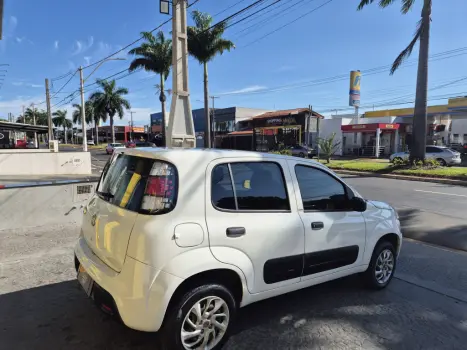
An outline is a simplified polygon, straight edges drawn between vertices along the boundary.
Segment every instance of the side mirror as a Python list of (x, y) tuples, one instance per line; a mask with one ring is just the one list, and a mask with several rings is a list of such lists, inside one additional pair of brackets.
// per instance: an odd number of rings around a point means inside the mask
[(350, 202), (351, 202), (351, 207), (354, 211), (361, 212), (365, 212), (367, 208), (367, 203), (364, 199), (355, 196), (355, 197), (352, 198)]

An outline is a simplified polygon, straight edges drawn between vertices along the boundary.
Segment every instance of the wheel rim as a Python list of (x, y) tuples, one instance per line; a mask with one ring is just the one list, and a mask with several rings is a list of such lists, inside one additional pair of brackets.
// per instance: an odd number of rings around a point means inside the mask
[(211, 296), (202, 299), (196, 302), (187, 314), (183, 322), (181, 330), (181, 340), (185, 350), (190, 350), (199, 349), (208, 350), (212, 349), (219, 343), (226, 333), (229, 323), (229, 309), (227, 304), (222, 298)]
[(375, 271), (375, 275), (376, 279), (379, 284), (384, 284), (388, 282), (392, 275), (394, 270), (394, 256), (391, 250), (385, 248), (379, 255), (376, 262)]

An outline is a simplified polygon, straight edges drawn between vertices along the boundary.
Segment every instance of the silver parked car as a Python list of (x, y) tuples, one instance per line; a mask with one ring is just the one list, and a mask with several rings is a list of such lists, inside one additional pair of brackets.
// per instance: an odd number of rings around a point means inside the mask
[[(442, 146), (426, 146), (426, 159), (434, 159), (438, 161), (441, 166), (445, 166), (458, 165), (461, 163), (461, 154), (458, 152), (449, 148)], [(390, 156), (390, 162), (393, 162), (396, 158), (401, 160), (409, 158), (409, 152), (398, 152)]]
[(297, 156), (303, 158), (313, 158), (315, 155), (316, 157), (316, 152), (313, 148), (305, 146), (297, 145), (290, 147), (292, 154), (292, 156)]

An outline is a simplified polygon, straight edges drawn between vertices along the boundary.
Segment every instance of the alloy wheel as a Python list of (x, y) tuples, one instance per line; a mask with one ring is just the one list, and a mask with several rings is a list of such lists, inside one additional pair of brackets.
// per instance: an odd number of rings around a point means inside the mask
[(394, 255), (390, 249), (384, 249), (379, 255), (376, 262), (375, 269), (375, 277), (377, 282), (382, 285), (387, 283), (391, 277), (393, 273), (394, 269)]
[(224, 300), (216, 296), (211, 296), (202, 299), (196, 302), (187, 314), (182, 324), (181, 331), (181, 339), (183, 346), (186, 350), (193, 350), (197, 349), (210, 350), (214, 348), (223, 338), (228, 328), (230, 318), (228, 305)]

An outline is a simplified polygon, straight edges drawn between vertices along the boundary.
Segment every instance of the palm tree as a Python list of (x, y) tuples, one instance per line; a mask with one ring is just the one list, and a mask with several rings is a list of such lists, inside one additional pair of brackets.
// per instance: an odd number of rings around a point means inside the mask
[(28, 122), (29, 120), (29, 123), (34, 124), (34, 120), (37, 124), (38, 111), (37, 108), (32, 108), (28, 107), (25, 111), (25, 117)]
[[(92, 101), (89, 100), (85, 102), (85, 119), (86, 125), (91, 125), (94, 120), (94, 110)], [(81, 105), (79, 104), (72, 104), (75, 109), (73, 112), (72, 117), (73, 124), (77, 124), (82, 127), (81, 109)], [(86, 129), (81, 132), (86, 132)]]
[(206, 148), (210, 148), (211, 140), (209, 101), (208, 76), (208, 69), (207, 65), (216, 55), (221, 54), (226, 50), (229, 51), (235, 47), (234, 42), (222, 38), (228, 23), (224, 21), (212, 26), (213, 18), (208, 14), (196, 10), (192, 12), (192, 17), (195, 23), (194, 27), (189, 26), (187, 30), (188, 40), (188, 48), (189, 54), (193, 56), (198, 62), (204, 66), (204, 100), (205, 122), (205, 128), (204, 143)]
[(140, 46), (129, 51), (129, 54), (131, 54), (139, 56), (132, 61), (128, 70), (131, 72), (139, 68), (142, 68), (146, 71), (157, 73), (160, 77), (160, 84), (156, 85), (159, 93), (159, 99), (161, 103), (162, 113), (162, 125), (163, 139), (165, 143), (166, 110), (165, 105), (166, 101), (165, 88), (165, 82), (168, 77), (172, 63), (172, 42), (170, 39), (166, 39), (163, 32), (159, 31), (155, 38), (151, 32), (141, 32), (142, 35), (146, 41)]
[(65, 110), (58, 110), (52, 114), (55, 116), (52, 120), (55, 126), (58, 127), (63, 127), (64, 133), (64, 142), (67, 143), (67, 129), (71, 128), (72, 124), (71, 120), (67, 119), (67, 111)]
[[(425, 159), (425, 149), (427, 134), (427, 103), (429, 46), (432, 6), (432, 0), (423, 0), (423, 8), (421, 14), (421, 20), (418, 22), (417, 29), (411, 42), (399, 55), (394, 62), (391, 69), (391, 75), (398, 69), (405, 59), (409, 57), (418, 41), (420, 42), (418, 64), (417, 83), (415, 104), (413, 122), (413, 139), (410, 152), (410, 156), (411, 162)], [(406, 15), (414, 6), (415, 0), (401, 0), (402, 3), (401, 12)], [(395, 0), (379, 0), (379, 6), (385, 8), (397, 1)], [(360, 0), (359, 11), (376, 0)]]
[(112, 143), (116, 143), (115, 142), (114, 118), (116, 114), (121, 120), (124, 115), (124, 109), (130, 109), (131, 107), (130, 102), (122, 97), (128, 94), (128, 89), (121, 87), (116, 87), (116, 80), (109, 81), (97, 79), (97, 83), (102, 90), (93, 93), (90, 97), (93, 103), (95, 113), (106, 119), (107, 115), (109, 116), (112, 136)]

